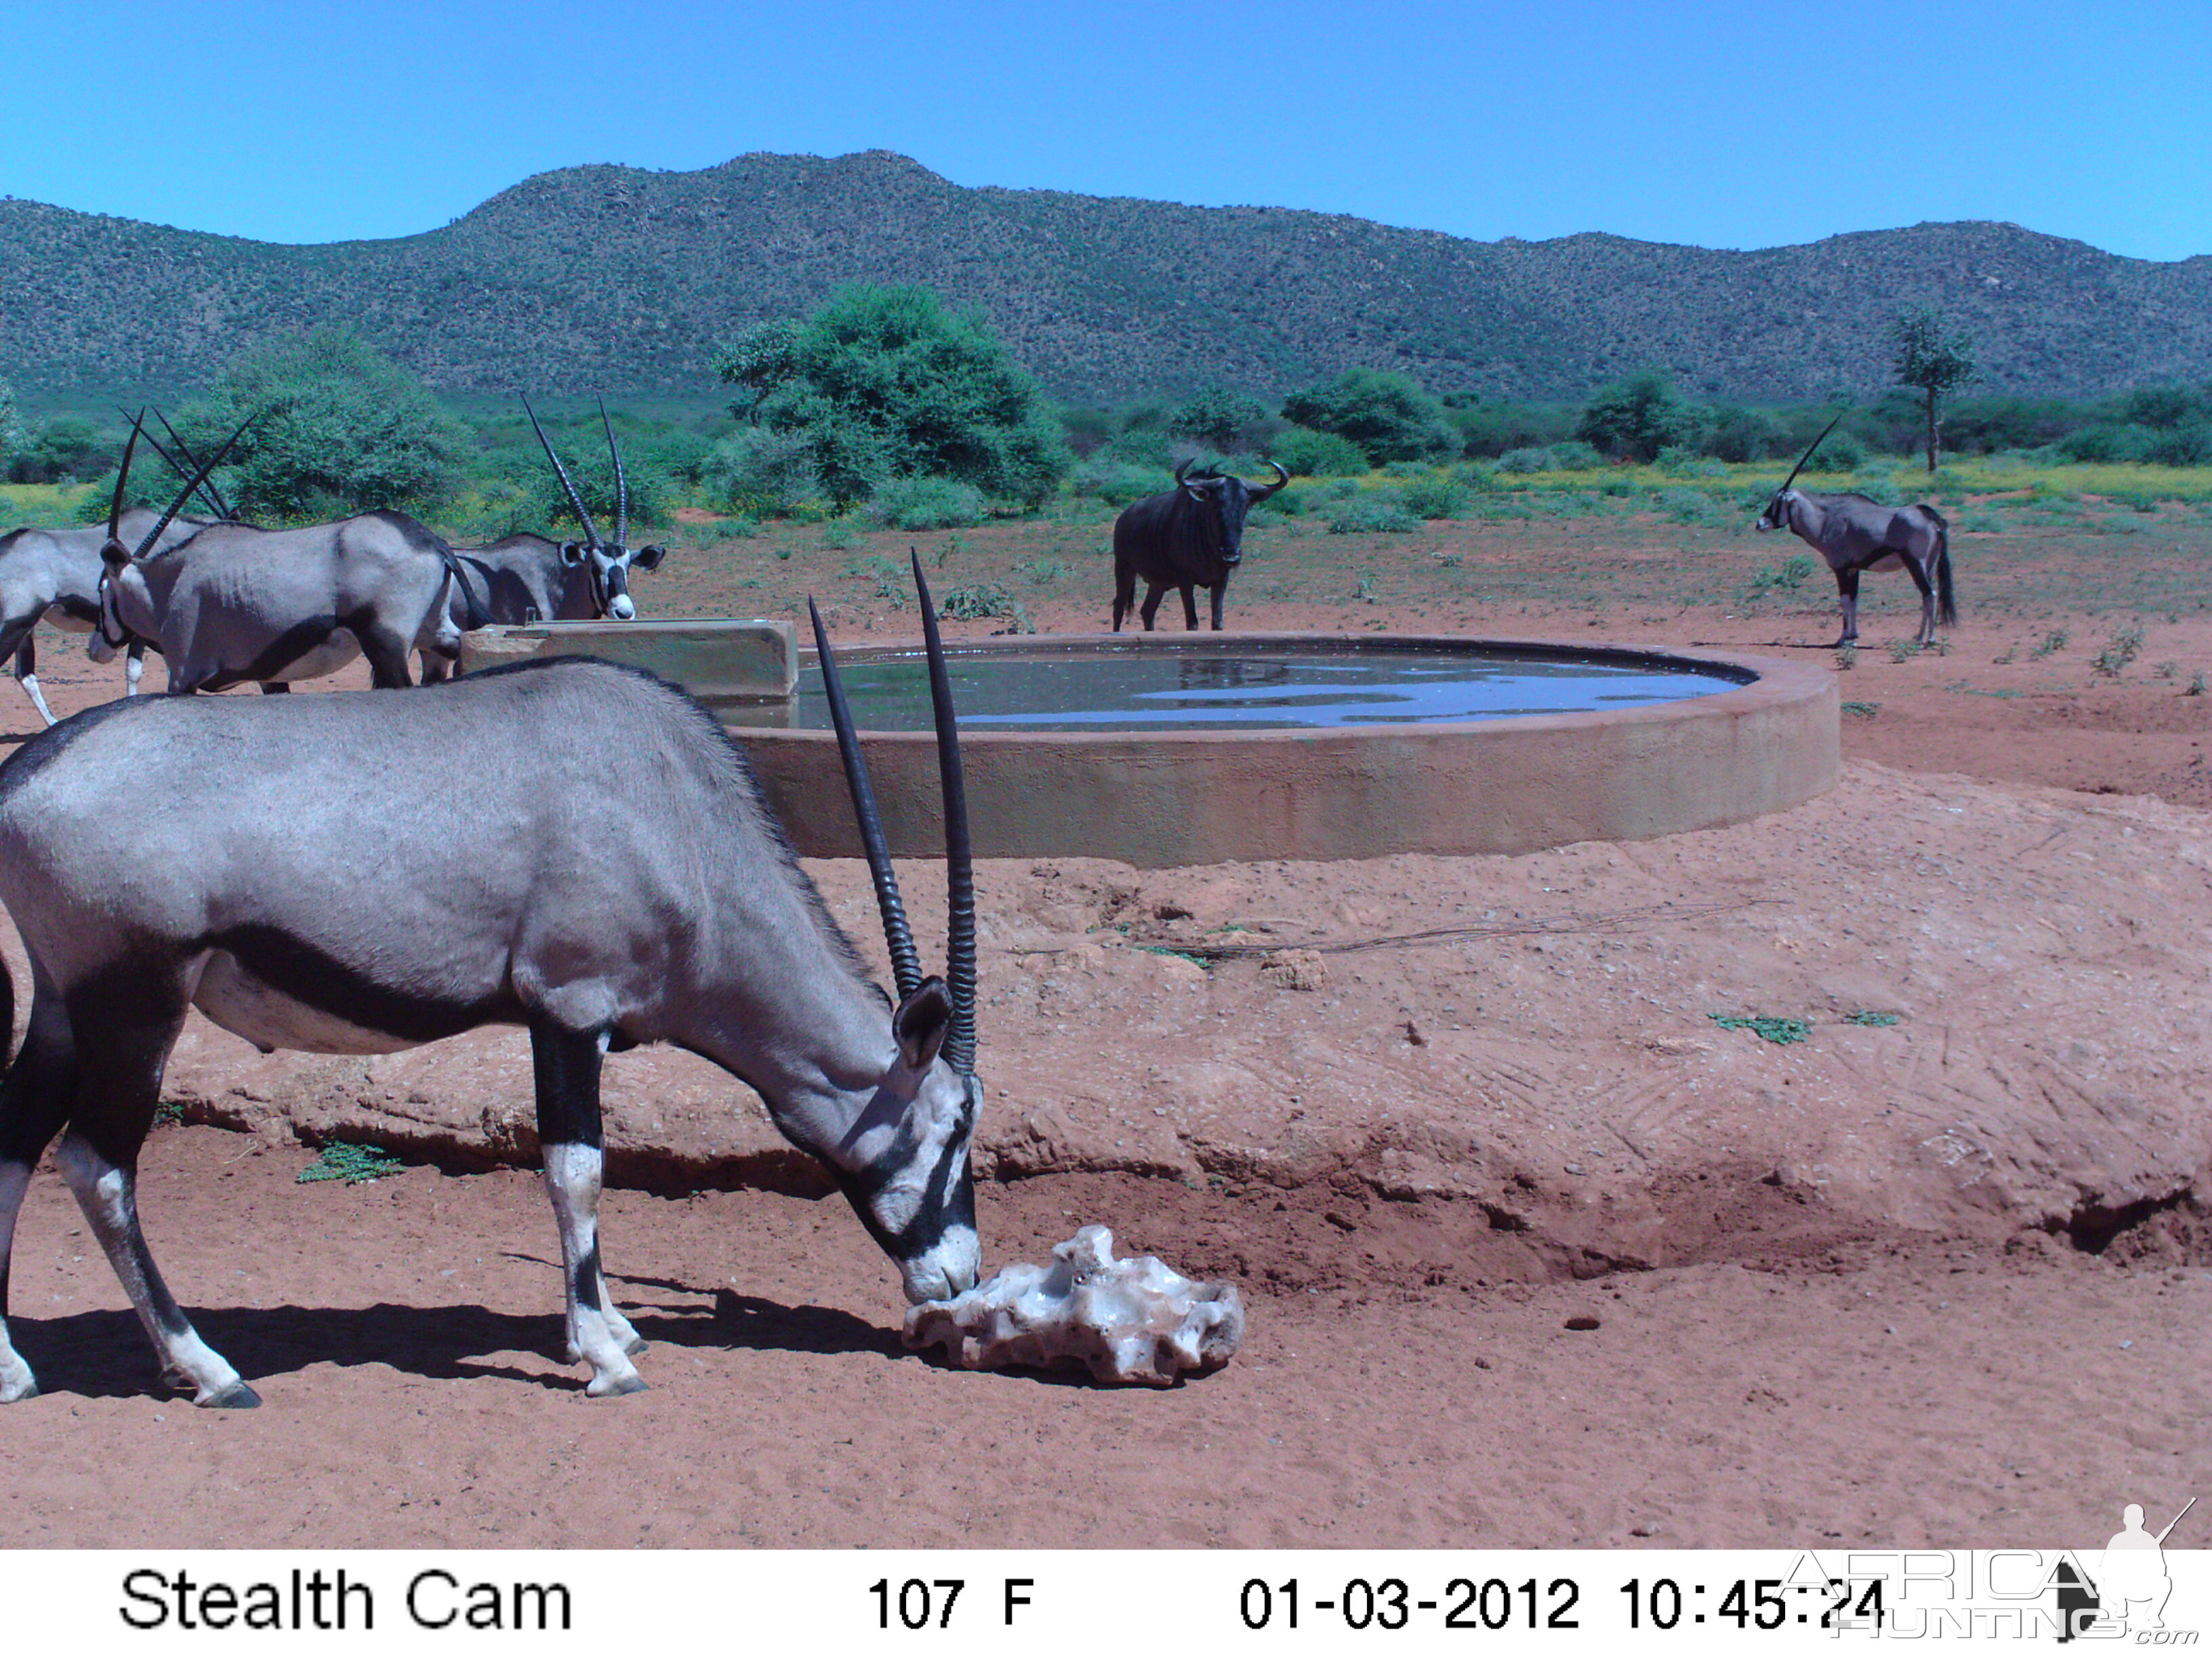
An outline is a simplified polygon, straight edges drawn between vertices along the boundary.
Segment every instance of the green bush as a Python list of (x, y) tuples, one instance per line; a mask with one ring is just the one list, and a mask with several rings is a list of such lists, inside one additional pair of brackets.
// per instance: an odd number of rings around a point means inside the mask
[(750, 331), (719, 356), (716, 368), (731, 383), (765, 391), (743, 409), (772, 430), (805, 436), (823, 485), (840, 503), (864, 499), (896, 478), (954, 479), (994, 496), (1035, 505), (1051, 492), (1073, 465), (1073, 455), (1035, 384), (976, 313), (952, 311), (928, 288), (854, 285), (839, 289), (812, 315), (778, 333), (775, 325)]
[(1360, 493), (1341, 505), (1328, 521), (1328, 530), (1333, 534), (1406, 533), (1419, 530), (1422, 521), (1410, 508), (1401, 492), (1384, 489)]
[(1284, 399), (1283, 416), (1294, 424), (1349, 439), (1372, 462), (1451, 458), (1460, 453), (1459, 434), (1441, 402), (1431, 396), (1408, 374), (1354, 368), (1332, 380), (1297, 392)]
[(1170, 488), (1173, 480), (1157, 467), (1112, 459), (1103, 452), (1077, 467), (1073, 482), (1077, 494), (1092, 497), (1117, 508)]
[(1266, 406), (1248, 394), (1217, 386), (1203, 390), (1171, 411), (1165, 428), (1172, 435), (1228, 449), (1268, 422), (1269, 412)]
[(1708, 453), (1723, 461), (1742, 463), (1771, 458), (1787, 448), (1787, 435), (1779, 419), (1766, 410), (1723, 404), (1709, 410), (1705, 422), (1705, 447)]
[(815, 466), (812, 446), (803, 434), (775, 431), (758, 427), (744, 427), (714, 443), (702, 463), (701, 483), (710, 501), (721, 507), (753, 516), (781, 516), (803, 501), (818, 499), (823, 493)]
[(1450, 477), (1432, 477), (1409, 480), (1400, 491), (1405, 507), (1414, 517), (1422, 520), (1452, 520), (1464, 516), (1469, 506), (1472, 494), (1463, 484)]
[[(11, 483), (46, 483), (73, 482), (112, 471), (119, 458), (119, 444), (108, 441), (91, 422), (63, 415), (25, 432), (19, 430), (14, 453), (9, 457), (5, 442), (0, 442), (0, 471)], [(180, 488), (184, 478), (174, 480)], [(149, 454), (142, 445), (141, 455)], [(7, 417), (0, 411), (0, 422)]]
[(2197, 466), (2212, 460), (2212, 422), (2198, 421), (2162, 430), (2145, 447), (2144, 458), (2154, 463), (2172, 466)]
[(1701, 419), (1699, 413), (1683, 402), (1669, 378), (1660, 370), (1646, 368), (1595, 391), (1585, 405), (1575, 434), (1604, 454), (1650, 462), (1668, 446), (1693, 446), (1700, 436)]
[(221, 474), (225, 493), (243, 514), (296, 521), (332, 518), (383, 507), (430, 511), (451, 497), (457, 483), (459, 464), (471, 447), (467, 432), (412, 374), (350, 330), (333, 325), (252, 346), (234, 356), (209, 394), (178, 412), (176, 427), (204, 460), (249, 416), (255, 422), (239, 441)]
[(959, 528), (981, 524), (988, 515), (983, 492), (972, 484), (939, 477), (911, 477), (892, 481), (878, 489), (870, 504), (870, 513), (889, 526), (910, 532)]
[(1277, 435), (1271, 447), (1271, 458), (1295, 476), (1311, 477), (1356, 477), (1370, 471), (1370, 459), (1356, 442), (1339, 434), (1293, 425)]
[[(596, 415), (563, 428), (547, 422), (547, 434), (601, 537), (616, 534), (617, 496), (613, 459), (608, 451), (604, 430)], [(680, 493), (675, 481), (659, 466), (624, 449), (623, 471), (633, 544), (638, 539), (637, 526), (668, 523)], [(565, 526), (582, 529), (565, 488), (540, 452), (538, 465), (526, 475), (522, 483), (532, 522), (551, 534)]]

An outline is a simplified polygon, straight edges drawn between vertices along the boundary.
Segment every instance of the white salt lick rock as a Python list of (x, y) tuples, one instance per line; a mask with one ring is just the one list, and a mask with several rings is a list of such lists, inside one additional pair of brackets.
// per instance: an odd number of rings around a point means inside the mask
[(1172, 1385), (1184, 1371), (1202, 1374), (1225, 1365), (1241, 1343), (1245, 1317), (1240, 1292), (1225, 1280), (1200, 1284), (1185, 1278), (1152, 1256), (1115, 1259), (1110, 1230), (1094, 1224), (1054, 1247), (1050, 1267), (1014, 1263), (957, 1298), (916, 1304), (905, 1316), (904, 1340), (911, 1349), (942, 1345), (950, 1361), (968, 1370), (1081, 1364), (1099, 1382)]

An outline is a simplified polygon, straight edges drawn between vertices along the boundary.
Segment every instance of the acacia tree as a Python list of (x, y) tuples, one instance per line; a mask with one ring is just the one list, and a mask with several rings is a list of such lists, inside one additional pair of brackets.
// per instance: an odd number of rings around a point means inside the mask
[(715, 366), (724, 380), (754, 394), (734, 410), (772, 431), (804, 435), (822, 483), (841, 504), (863, 500), (894, 479), (930, 476), (967, 483), (993, 495), (1033, 502), (1044, 497), (1073, 462), (1035, 383), (978, 315), (951, 310), (926, 286), (842, 288), (805, 320), (757, 326), (720, 353)]
[(470, 447), (467, 432), (412, 374), (352, 331), (333, 324), (251, 346), (233, 357), (216, 386), (179, 414), (178, 423), (198, 453), (216, 447), (241, 422), (252, 419), (228, 458), (226, 493), (247, 514), (298, 522), (380, 508), (421, 508), (434, 505), (451, 493), (459, 462)]
[(1925, 420), (1927, 469), (1931, 474), (1937, 469), (1940, 444), (1940, 401), (1955, 387), (1975, 378), (1978, 371), (1972, 339), (1962, 332), (1944, 337), (1942, 314), (1932, 306), (1911, 309), (1898, 315), (1890, 330), (1895, 349), (1894, 379), (1897, 384), (1918, 389), (1923, 395)]

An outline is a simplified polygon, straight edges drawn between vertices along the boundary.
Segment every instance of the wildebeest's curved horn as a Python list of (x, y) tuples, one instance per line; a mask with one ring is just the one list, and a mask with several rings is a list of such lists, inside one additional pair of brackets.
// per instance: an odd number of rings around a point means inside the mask
[(921, 984), (924, 977), (884, 836), (878, 805), (859, 744), (832, 648), (817, 605), (810, 595), (809, 606), (825, 691), (865, 853), (874, 884), (898, 997), (902, 1001)]
[(617, 495), (617, 518), (615, 545), (619, 548), (627, 548), (627, 501), (626, 482), (622, 457), (601, 398), (598, 402), (613, 463)]
[[(246, 431), (260, 418), (258, 411), (247, 416), (207, 462), (200, 465), (165, 513), (130, 556), (135, 561), (144, 557), (193, 494), (199, 489), (216, 466), (220, 465)], [(114, 539), (114, 509), (111, 507), (111, 540)], [(117, 501), (119, 506), (121, 483), (119, 478)]]
[(917, 551), (910, 547), (910, 559), (917, 587), (928, 656), (933, 716), (938, 744), (946, 848), (946, 875), (949, 913), (946, 981), (953, 1007), (951, 1026), (941, 1051), (947, 1062), (963, 1076), (972, 1076), (975, 1042), (976, 945), (970, 833), (951, 692), (937, 617)]
[(1254, 501), (1263, 500), (1285, 487), (1290, 480), (1291, 475), (1278, 464), (1268, 459), (1264, 463), (1277, 474), (1277, 480), (1274, 483), (1251, 490), (1249, 499)]
[(601, 544), (596, 527), (592, 521), (580, 497), (545, 434), (526, 398), (524, 394), (522, 399), (533, 428), (549, 459), (554, 466), (582, 527), (589, 545), (598, 548)]
[(1813, 441), (1781, 487), (1781, 490), (1788, 490), (1820, 445), (1841, 421), (1847, 410), (1840, 412)]
[(1179, 487), (1184, 483), (1186, 474), (1195, 464), (1195, 457), (1187, 459), (1176, 467), (1174, 477), (1176, 484)]

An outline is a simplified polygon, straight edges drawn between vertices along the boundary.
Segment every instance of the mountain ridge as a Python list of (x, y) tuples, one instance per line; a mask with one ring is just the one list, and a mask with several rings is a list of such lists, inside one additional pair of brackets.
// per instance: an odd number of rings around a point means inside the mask
[(712, 392), (714, 346), (750, 323), (809, 310), (843, 281), (921, 282), (982, 313), (1045, 384), (1063, 395), (1109, 398), (1216, 382), (1274, 393), (1356, 365), (1407, 369), (1437, 391), (1518, 398), (1579, 398), (1591, 385), (1649, 363), (1670, 370), (1693, 394), (1775, 401), (1871, 394), (1887, 380), (1887, 323), (1905, 305), (1936, 304), (1978, 343), (1987, 390), (2088, 397), (2146, 382), (2201, 379), (2212, 356), (2212, 256), (2152, 263), (1999, 222), (1930, 222), (1760, 250), (1708, 249), (1584, 232), (1549, 240), (1483, 242), (1303, 209), (1185, 204), (951, 183), (908, 157), (872, 150), (834, 158), (752, 154), (690, 173), (593, 164), (531, 175), (441, 228), (392, 239), (291, 246), (173, 228), (14, 199), (0, 201), (0, 375), (33, 392), (107, 388), (168, 392), (204, 383), (235, 350), (271, 334), (346, 321), (438, 388), (461, 392), (551, 388), (693, 396)]

